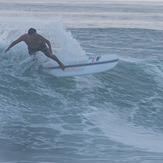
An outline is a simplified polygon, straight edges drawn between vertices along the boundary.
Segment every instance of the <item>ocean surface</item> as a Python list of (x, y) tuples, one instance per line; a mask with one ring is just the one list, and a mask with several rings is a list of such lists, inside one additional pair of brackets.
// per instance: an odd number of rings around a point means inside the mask
[[(0, 0), (0, 162), (5, 163), (163, 163), (163, 1), (151, 0), (49, 0), (24, 0)], [(106, 72), (90, 75), (58, 78), (50, 74), (39, 69), (39, 65), (48, 62), (54, 62), (39, 52), (36, 55), (38, 62), (33, 61), (28, 54), (27, 47), (23, 42), (13, 47), (10, 51), (5, 54), (4, 51), (9, 45), (13, 41), (23, 34), (27, 32), (30, 27), (36, 28), (38, 33), (50, 40), (52, 45), (53, 51), (60, 60), (64, 62), (64, 60), (87, 55), (106, 55), (115, 54), (119, 56), (119, 62), (117, 66)]]

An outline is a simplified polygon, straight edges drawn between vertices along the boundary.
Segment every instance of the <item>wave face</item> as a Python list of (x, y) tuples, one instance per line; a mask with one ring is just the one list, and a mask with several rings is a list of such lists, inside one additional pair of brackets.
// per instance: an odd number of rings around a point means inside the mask
[[(162, 18), (163, 5), (161, 1), (152, 1), (147, 2), (137, 1), (112, 1), (102, 0), (100, 3), (95, 0), (91, 0), (84, 2), (70, 0), (68, 5), (66, 0), (53, 2), (49, 0), (45, 2), (42, 0), (23, 2), (15, 0), (11, 2), (3, 0), (0, 9), (1, 14), (0, 35), (0, 136), (0, 162), (55, 162), (59, 163), (76, 162), (98, 163), (105, 162), (115, 162), (134, 163), (138, 162), (161, 163), (163, 159), (163, 122), (162, 118), (163, 112), (162, 105), (163, 107), (163, 66), (162, 47), (163, 39)], [(21, 43), (13, 47), (6, 55), (4, 51), (9, 44), (18, 37), (26, 32), (31, 27), (36, 28), (38, 32), (50, 40), (52, 44), (53, 51), (61, 61), (68, 59), (88, 55), (103, 54), (107, 55), (112, 54), (117, 54), (120, 59), (119, 64), (111, 70), (98, 74), (74, 77), (61, 78), (57, 78), (39, 69), (40, 65), (46, 62), (50, 64), (54, 62), (41, 53), (37, 53), (34, 61), (28, 54), (27, 48), (25, 44)]]

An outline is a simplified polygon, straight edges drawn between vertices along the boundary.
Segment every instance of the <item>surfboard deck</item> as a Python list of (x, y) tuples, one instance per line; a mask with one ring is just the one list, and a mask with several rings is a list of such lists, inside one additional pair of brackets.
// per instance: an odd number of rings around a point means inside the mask
[(95, 56), (86, 56), (72, 59), (68, 61), (63, 62), (63, 63), (65, 66), (65, 70), (62, 70), (57, 64), (53, 64), (45, 63), (42, 65), (43, 70), (55, 76), (60, 77), (72, 76), (83, 75), (91, 74), (106, 71), (113, 68), (113, 67), (117, 65), (118, 61), (118, 56), (116, 55), (99, 55)]

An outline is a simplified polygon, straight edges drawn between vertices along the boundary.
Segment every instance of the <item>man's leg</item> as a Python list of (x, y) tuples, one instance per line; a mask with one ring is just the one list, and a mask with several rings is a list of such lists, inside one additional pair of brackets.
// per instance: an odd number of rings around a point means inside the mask
[(65, 65), (64, 67), (63, 63), (60, 62), (60, 61), (54, 54), (50, 54), (48, 49), (45, 43), (41, 44), (41, 46), (39, 48), (39, 50), (43, 52), (46, 56), (54, 60), (59, 64), (63, 71), (65, 69)]
[(60, 66), (62, 69), (63, 71), (65, 69), (65, 65), (64, 67), (63, 63), (61, 63), (57, 57), (53, 54), (51, 54), (50, 57), (51, 58), (57, 62)]

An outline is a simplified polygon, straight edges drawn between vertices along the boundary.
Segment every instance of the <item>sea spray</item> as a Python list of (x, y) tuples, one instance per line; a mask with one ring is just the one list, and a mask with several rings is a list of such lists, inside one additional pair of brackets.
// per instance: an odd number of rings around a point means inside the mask
[[(80, 45), (80, 43), (74, 38), (73, 37), (70, 31), (67, 31), (61, 18), (59, 18), (51, 22), (51, 21), (45, 23), (44, 21), (38, 20), (35, 21), (34, 17), (29, 20), (22, 20), (8, 23), (6, 22), (2, 25), (0, 26), (5, 30), (1, 30), (2, 36), (0, 40), (1, 47), (3, 47), (2, 51), (4, 51), (9, 45), (9, 44), (22, 35), (27, 32), (30, 27), (36, 28), (38, 34), (40, 34), (46, 38), (51, 42), (53, 53), (54, 54), (64, 63), (65, 60), (72, 58), (84, 56), (86, 55), (85, 52)], [(29, 56), (27, 47), (25, 43), (21, 42), (10, 49), (10, 51), (3, 55), (9, 56), (10, 60), (11, 63), (12, 61), (13, 67), (19, 67), (20, 64), (20, 68), (22, 71), (23, 64), (26, 68), (30, 68), (26, 65), (31, 65), (30, 63), (25, 64), (26, 62), (30, 62), (36, 59), (37, 59), (36, 65), (39, 66), (45, 62), (54, 65), (52, 64), (56, 65), (56, 62), (55, 62), (49, 58), (46, 57), (43, 53), (39, 52), (37, 52), (35, 56), (31, 59), (27, 59), (32, 56)], [(33, 21), (30, 20), (32, 19)], [(15, 62), (16, 59), (16, 64)]]

